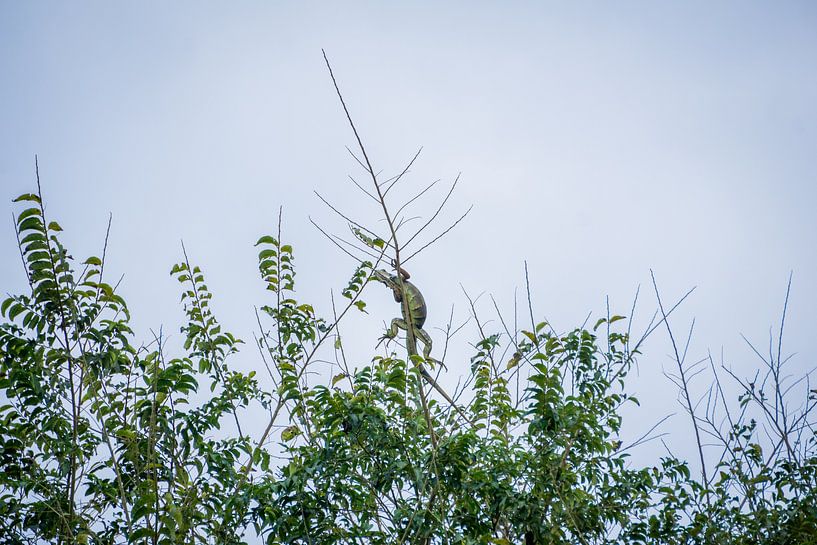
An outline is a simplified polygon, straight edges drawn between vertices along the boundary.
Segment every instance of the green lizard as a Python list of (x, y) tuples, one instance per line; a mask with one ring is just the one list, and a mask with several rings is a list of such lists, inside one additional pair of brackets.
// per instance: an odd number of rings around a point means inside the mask
[[(416, 355), (416, 342), (412, 344), (412, 337), (423, 342), (423, 359), (434, 362), (430, 357), (432, 346), (431, 338), (423, 328), (427, 315), (427, 307), (422, 294), (416, 286), (408, 281), (409, 273), (403, 269), (398, 267), (398, 274), (392, 274), (382, 269), (373, 271), (372, 278), (383, 283), (392, 290), (395, 301), (401, 304), (401, 310), (402, 318), (396, 318), (392, 320), (390, 327), (382, 337), (381, 341), (394, 339), (401, 328), (407, 332), (409, 351), (410, 355)], [(442, 387), (440, 387), (422, 363), (418, 363), (418, 369), (425, 380), (441, 395), (470, 423), (469, 419)]]
[(392, 320), (390, 327), (380, 340), (391, 340), (397, 336), (399, 329), (409, 332), (409, 324), (411, 324), (415, 338), (423, 342), (423, 357), (428, 360), (432, 347), (431, 337), (422, 329), (427, 316), (427, 307), (422, 294), (416, 286), (407, 280), (411, 276), (401, 267), (399, 271), (400, 278), (382, 269), (373, 271), (373, 278), (383, 283), (393, 291), (394, 300), (401, 304), (401, 310), (402, 318), (396, 318)]

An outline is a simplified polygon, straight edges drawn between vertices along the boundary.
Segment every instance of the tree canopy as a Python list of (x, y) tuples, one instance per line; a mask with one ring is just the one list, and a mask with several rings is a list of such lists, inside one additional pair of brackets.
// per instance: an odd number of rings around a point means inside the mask
[[(0, 543), (193, 543), (392, 544), (817, 543), (817, 457), (812, 416), (817, 394), (807, 380), (786, 383), (780, 351), (765, 358), (764, 372), (751, 380), (733, 376), (744, 391), (736, 401), (726, 399), (715, 365), (705, 409), (691, 399), (688, 381), (693, 370), (680, 355), (667, 319), (675, 307), (664, 305), (656, 288), (660, 313), (643, 336), (633, 337), (629, 317), (607, 313), (595, 323), (563, 331), (532, 316), (529, 327), (489, 329), (473, 313), (480, 330), (462, 387), (442, 395), (437, 380), (445, 362), (440, 347), (427, 359), (417, 353), (415, 326), (407, 319), (405, 352), (390, 349), (364, 362), (347, 362), (337, 326), (349, 312), (365, 311), (364, 295), (380, 266), (397, 270), (395, 294), (409, 319), (401, 266), (456, 225), (460, 217), (412, 251), (405, 248), (436, 218), (457, 182), (419, 232), (407, 233), (400, 207), (387, 199), (391, 186), (402, 182), (408, 167), (388, 180), (376, 174), (347, 109), (346, 113), (359, 146), (358, 160), (371, 182), (361, 189), (381, 205), (386, 232), (376, 231), (330, 207), (348, 222), (355, 239), (350, 243), (331, 232), (326, 235), (359, 260), (331, 317), (322, 317), (296, 293), (294, 250), (277, 232), (258, 239), (258, 269), (268, 294), (258, 309), (258, 370), (242, 374), (231, 366), (231, 359), (245, 344), (217, 321), (203, 271), (185, 256), (170, 272), (178, 280), (185, 317), (183, 350), (171, 351), (160, 333), (143, 343), (134, 338), (127, 303), (107, 278), (105, 252), (79, 261), (61, 244), (61, 225), (46, 215), (41, 188), (16, 199), (16, 232), (29, 290), (7, 296), (0, 308)], [(646, 335), (667, 328), (677, 363), (676, 381), (700, 451), (705, 437), (721, 446), (718, 458), (700, 456), (700, 473), (669, 453), (644, 468), (633, 465), (628, 453), (639, 444), (621, 445), (622, 406), (639, 402), (628, 392), (627, 379)], [(335, 355), (341, 373), (306, 382), (327, 348)], [(241, 423), (262, 414), (268, 421), (260, 437), (247, 433)]]

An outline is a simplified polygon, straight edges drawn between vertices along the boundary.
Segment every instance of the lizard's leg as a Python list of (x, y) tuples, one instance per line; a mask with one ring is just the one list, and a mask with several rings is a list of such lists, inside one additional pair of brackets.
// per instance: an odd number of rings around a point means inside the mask
[(430, 336), (421, 328), (415, 328), (414, 332), (416, 338), (423, 342), (424, 347), (423, 350), (423, 357), (428, 360), (429, 358), (432, 347), (432, 342)]
[(399, 329), (407, 330), (407, 325), (405, 321), (396, 317), (392, 321), (389, 328), (380, 339), (379, 345), (384, 339), (387, 343), (396, 337)]
[(427, 332), (422, 329), (416, 329), (415, 332), (416, 337), (423, 342), (424, 345), (423, 356), (426, 361), (435, 365), (440, 365), (447, 370), (447, 367), (440, 361), (430, 357), (430, 353), (432, 348), (432, 342), (430, 337)]

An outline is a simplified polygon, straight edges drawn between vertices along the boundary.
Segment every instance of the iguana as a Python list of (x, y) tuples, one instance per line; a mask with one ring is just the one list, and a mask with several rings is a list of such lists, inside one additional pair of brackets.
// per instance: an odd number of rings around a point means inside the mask
[(411, 277), (408, 272), (401, 268), (398, 272), (401, 278), (382, 269), (373, 271), (373, 278), (383, 283), (392, 290), (395, 302), (401, 303), (401, 310), (402, 318), (396, 318), (392, 320), (390, 327), (380, 340), (391, 340), (397, 336), (399, 329), (403, 329), (408, 333), (410, 323), (415, 337), (423, 342), (423, 357), (428, 360), (432, 347), (431, 337), (422, 329), (427, 316), (427, 307), (422, 294), (416, 286), (407, 280)]
[[(435, 361), (430, 358), (432, 346), (431, 338), (426, 331), (422, 329), (427, 316), (427, 307), (421, 292), (415, 285), (408, 281), (410, 277), (409, 273), (403, 269), (395, 266), (398, 274), (392, 274), (382, 269), (372, 271), (372, 278), (384, 284), (392, 290), (395, 301), (401, 304), (401, 310), (402, 318), (394, 318), (385, 334), (381, 337), (381, 341), (395, 339), (400, 329), (405, 330), (410, 340), (412, 332), (415, 340), (414, 347), (410, 341), (408, 343), (410, 355), (416, 355), (416, 338), (423, 342), (423, 358), (428, 361)], [(422, 363), (418, 363), (418, 369), (425, 380), (441, 395), (469, 422), (471, 421), (456, 404), (450, 396), (437, 383)]]

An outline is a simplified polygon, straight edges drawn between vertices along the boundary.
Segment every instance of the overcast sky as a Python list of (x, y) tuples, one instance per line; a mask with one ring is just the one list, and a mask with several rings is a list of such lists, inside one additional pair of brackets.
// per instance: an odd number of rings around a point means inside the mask
[[(161, 325), (176, 336), (183, 316), (169, 268), (180, 258), (182, 238), (193, 261), (204, 267), (221, 321), (245, 340), (253, 338), (253, 306), (268, 302), (256, 272), (254, 240), (275, 229), (278, 207), (284, 209), (284, 239), (295, 246), (300, 297), (328, 315), (330, 290), (343, 287), (355, 265), (309, 224), (309, 217), (338, 233), (348, 230), (312, 193), (316, 190), (366, 224), (383, 229), (377, 210), (346, 178), (366, 179), (344, 147), (354, 143), (320, 54), (325, 47), (376, 168), (395, 175), (421, 145), (424, 150), (403, 187), (403, 197), (439, 178), (441, 187), (461, 173), (461, 181), (432, 236), (473, 204), (473, 211), (452, 233), (413, 260), (409, 269), (430, 303), (428, 327), (439, 344), (452, 304), (457, 321), (468, 317), (461, 287), (480, 299), (483, 318), (494, 318), (489, 293), (510, 316), (515, 289), (524, 290), (524, 260), (528, 262), (537, 318), (545, 316), (562, 331), (582, 322), (589, 312), (602, 314), (609, 294), (613, 311), (628, 315), (636, 287), (642, 287), (636, 323), (645, 324), (656, 306), (648, 272), (653, 269), (668, 302), (698, 286), (671, 323), (682, 333), (697, 319), (689, 359), (723, 351), (727, 365), (746, 376), (759, 364), (739, 335), (765, 346), (779, 323), (789, 272), (794, 272), (784, 352), (797, 352), (789, 371), (799, 375), (814, 365), (814, 325), (817, 321), (817, 168), (817, 6), (811, 2), (567, 2), (381, 2), (228, 2), (0, 2), (0, 192), (7, 220), (0, 232), (0, 284), (7, 293), (25, 289), (11, 225), (12, 197), (34, 189), (34, 154), (38, 154), (48, 213), (63, 225), (65, 241), (76, 257), (100, 253), (109, 211), (113, 215), (108, 272), (125, 275), (121, 289), (130, 304), (139, 338)], [(673, 434), (667, 441), (685, 455), (692, 435), (662, 368), (672, 366), (666, 330), (657, 331), (630, 383), (645, 407), (629, 416), (627, 434), (638, 435), (665, 414), (679, 412), (663, 429)], [(355, 363), (366, 364), (384, 324), (399, 311), (385, 289), (374, 285), (366, 298), (371, 314), (355, 316), (342, 330)], [(448, 364), (453, 378), (466, 372), (473, 326), (454, 339)], [(420, 201), (415, 213), (428, 217), (444, 191), (443, 186)], [(235, 364), (258, 368), (251, 345)], [(638, 458), (654, 459), (664, 448), (654, 442)]]

